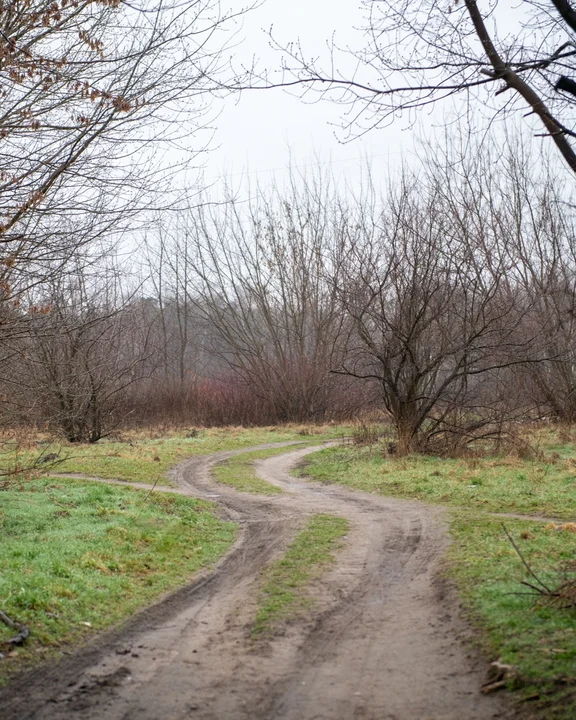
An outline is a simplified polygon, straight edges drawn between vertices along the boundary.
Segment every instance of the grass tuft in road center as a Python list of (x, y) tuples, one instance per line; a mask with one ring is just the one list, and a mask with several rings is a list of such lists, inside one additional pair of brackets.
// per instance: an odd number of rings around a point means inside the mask
[(282, 557), (276, 561), (265, 571), (259, 604), (252, 630), (253, 640), (272, 633), (279, 625), (299, 615), (309, 608), (312, 600), (308, 590), (309, 584), (321, 574), (334, 560), (335, 553), (342, 545), (342, 539), (348, 531), (350, 525), (346, 519), (328, 515), (318, 514), (311, 517), (302, 531), (298, 534)]

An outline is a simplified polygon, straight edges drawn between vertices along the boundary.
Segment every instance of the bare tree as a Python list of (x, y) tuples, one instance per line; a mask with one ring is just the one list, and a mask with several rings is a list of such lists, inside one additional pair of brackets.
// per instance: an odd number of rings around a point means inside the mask
[[(158, 167), (180, 164), (175, 156), (168, 163), (150, 162), (156, 150), (177, 142), (179, 152), (202, 149), (202, 145), (188, 146), (185, 139), (206, 122), (207, 99), (215, 84), (210, 78), (223, 68), (221, 32), (243, 9), (223, 14), (216, 0), (186, 0), (180, 3), (126, 3), (115, 0), (83, 0), (76, 3), (35, 0), (31, 2), (13, 2), (0, 4), (0, 77), (3, 101), (0, 128), (2, 147), (0, 158), (0, 206), (4, 243), (10, 240), (10, 233), (27, 214), (43, 215), (48, 197), (65, 195), (69, 205), (59, 205), (73, 215), (93, 199), (95, 187), (104, 192), (111, 210), (117, 207), (117, 197), (132, 197), (144, 187), (146, 191)], [(103, 214), (108, 210), (102, 201), (99, 208)]]
[(111, 432), (125, 417), (128, 410), (127, 389), (150, 372), (153, 352), (149, 342), (150, 328), (148, 318), (139, 312), (139, 305), (133, 297), (126, 297), (116, 272), (109, 269), (103, 279), (103, 270), (100, 266), (95, 277), (84, 268), (53, 282), (49, 292), (44, 290), (42, 310), (30, 326), (27, 338), (20, 345), (18, 372), (12, 376), (9, 388), (23, 398), (29, 420), (39, 420), (71, 442), (95, 442)]
[(173, 384), (178, 392), (184, 393), (186, 387), (194, 377), (205, 373), (211, 361), (207, 356), (205, 337), (205, 323), (190, 296), (192, 286), (197, 279), (193, 244), (189, 242), (188, 215), (182, 214), (163, 221), (160, 217), (146, 240), (143, 272), (148, 278), (147, 285), (150, 289), (158, 311), (157, 341), (162, 358), (162, 373), (167, 384)]
[(294, 178), (291, 187), (284, 193), (277, 190), (267, 196), (260, 192), (247, 208), (231, 202), (223, 209), (210, 213), (202, 209), (191, 216), (185, 244), (193, 249), (192, 255), (197, 280), (189, 289), (191, 299), (209, 327), (213, 327), (212, 348), (221, 358), (255, 394), (272, 404), (280, 421), (299, 421), (321, 418), (330, 406), (330, 367), (339, 349), (340, 331), (343, 320), (335, 290), (326, 283), (325, 270), (331, 261), (333, 243), (339, 241), (339, 227), (344, 216), (325, 177), (309, 181)]
[(0, 280), (3, 302), (15, 302), (33, 286), (60, 273), (79, 248), (99, 238), (120, 237), (133, 222), (135, 213), (150, 206), (165, 207), (174, 202), (177, 183), (172, 178), (206, 144), (197, 133), (208, 123), (209, 97), (215, 85), (211, 77), (223, 70), (222, 49), (227, 41), (222, 32), (243, 9), (222, 13), (217, 0), (186, 0), (180, 3), (152, 2), (125, 3), (118, 0), (84, 0), (73, 2), (32, 1), (0, 2)]
[(459, 165), (448, 161), (442, 165), (432, 163), (417, 176), (405, 174), (399, 186), (391, 189), (381, 206), (360, 205), (356, 230), (343, 257), (337, 280), (341, 283), (343, 305), (352, 320), (347, 352), (339, 372), (378, 382), (381, 398), (396, 427), (399, 453), (433, 448), (441, 438), (444, 446), (470, 442), (501, 427), (502, 419), (519, 413), (517, 402), (508, 391), (511, 369), (533, 361), (538, 356), (538, 330), (534, 337), (519, 331), (530, 304), (520, 296), (508, 243), (518, 230), (505, 211), (508, 198), (501, 177), (490, 171), (489, 162), (474, 168), (470, 164), (458, 174)]
[(353, 135), (391, 123), (401, 117), (413, 120), (415, 111), (460, 94), (466, 103), (466, 120), (469, 125), (477, 116), (506, 117), (519, 111), (537, 116), (544, 136), (551, 138), (571, 170), (576, 173), (576, 155), (572, 142), (576, 136), (573, 118), (576, 105), (576, 48), (574, 37), (576, 30), (576, 11), (568, 0), (527, 0), (513, 10), (503, 1), (473, 0), (426, 0), (416, 3), (405, 0), (363, 0), (365, 45), (360, 50), (334, 46), (326, 68), (318, 58), (308, 58), (298, 43), (286, 46), (277, 38), (273, 42), (284, 54), (281, 79), (259, 75), (265, 83), (252, 82), (258, 87), (302, 85), (349, 107), (345, 117), (345, 126)]
[(205, 148), (209, 137), (210, 99), (220, 73), (226, 71), (222, 51), (232, 39), (235, 19), (244, 11), (240, 6), (225, 13), (217, 0), (186, 0), (177, 3), (110, 0), (82, 0), (75, 2), (44, 0), (0, 2), (0, 359), (4, 370), (13, 354), (13, 341), (26, 336), (32, 323), (36, 327), (38, 304), (27, 300), (31, 293), (38, 298), (43, 285), (54, 287), (83, 254), (90, 263), (102, 250), (135, 230), (139, 222), (148, 222), (150, 209), (169, 208), (187, 189), (180, 171)]
[(466, 443), (501, 432), (503, 422), (532, 414), (535, 405), (558, 414), (542, 390), (545, 379), (558, 407), (572, 396), (567, 373), (572, 366), (573, 320), (569, 320), (573, 271), (568, 213), (562, 219), (561, 194), (517, 147), (495, 157), (464, 148), (433, 154), (415, 174), (407, 173), (380, 199), (371, 186), (360, 197), (341, 200), (324, 177), (310, 182), (294, 179), (290, 189), (256, 197), (247, 207), (234, 203), (195, 211), (161, 245), (164, 278), (173, 277), (161, 311), (168, 329), (173, 303), (186, 292), (194, 323), (187, 332), (192, 347), (210, 349), (260, 398), (274, 407), (277, 420), (305, 420), (319, 417), (334, 407), (335, 393), (349, 392), (349, 380), (367, 383), (396, 424), (400, 452)]
[(520, 298), (529, 308), (522, 325), (521, 332), (539, 337), (538, 361), (527, 364), (525, 370), (527, 392), (541, 414), (570, 424), (576, 421), (576, 249), (574, 243), (576, 228), (572, 195), (568, 195), (549, 166), (543, 170), (537, 193), (524, 162), (513, 161), (507, 166), (514, 193), (508, 205), (510, 218), (521, 230), (516, 233), (510, 247), (515, 257), (515, 273), (520, 291)]

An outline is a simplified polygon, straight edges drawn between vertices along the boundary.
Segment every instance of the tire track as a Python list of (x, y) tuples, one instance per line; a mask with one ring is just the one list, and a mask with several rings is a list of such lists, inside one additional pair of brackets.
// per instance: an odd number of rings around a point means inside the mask
[[(212, 482), (210, 467), (232, 455), (272, 446), (262, 446), (189, 459), (171, 474), (183, 493), (217, 500), (224, 516), (239, 523), (241, 530), (234, 548), (214, 570), (131, 620), (121, 632), (109, 633), (58, 665), (25, 676), (0, 693), (1, 717), (6, 720), (169, 720), (320, 720), (483, 720), (510, 717), (500, 698), (479, 693), (484, 669), (468, 652), (464, 641), (469, 631), (456, 612), (453, 598), (438, 578), (438, 564), (448, 543), (441, 509), (414, 502), (385, 498), (307, 482), (290, 477), (289, 469), (316, 448), (304, 448), (256, 463), (260, 477), (283, 488), (286, 494), (266, 497), (248, 495)], [(308, 619), (294, 624), (269, 642), (252, 643), (249, 638), (261, 571), (283, 551), (308, 515), (318, 513), (341, 515), (351, 522), (348, 537), (334, 567), (312, 587), (316, 604)]]

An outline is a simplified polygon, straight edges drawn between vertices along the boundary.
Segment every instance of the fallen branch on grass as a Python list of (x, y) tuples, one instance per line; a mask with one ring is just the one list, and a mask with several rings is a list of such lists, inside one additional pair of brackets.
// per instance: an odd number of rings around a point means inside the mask
[(0, 609), (0, 620), (9, 627), (18, 631), (15, 636), (6, 641), (6, 644), (13, 646), (19, 646), (23, 644), (29, 636), (30, 634), (29, 628), (12, 620)]
[(488, 672), (488, 679), (483, 685), (481, 690), (484, 695), (506, 687), (508, 681), (516, 677), (517, 669), (512, 665), (503, 663), (501, 659), (500, 659), (490, 664)]
[(19, 478), (28, 480), (48, 471), (55, 466), (69, 459), (69, 456), (63, 457), (58, 453), (52, 453), (44, 454), (44, 452), (37, 458), (23, 465), (18, 462), (17, 451), (19, 446), (16, 442), (14, 449), (16, 453), (15, 459), (13, 463), (7, 463), (4, 457), (8, 455), (10, 451), (5, 450), (6, 443), (0, 443), (0, 490), (8, 490), (12, 487), (12, 483)]
[(509, 531), (503, 523), (502, 526), (508, 539), (528, 572), (535, 582), (530, 582), (526, 580), (521, 581), (521, 584), (531, 589), (534, 592), (528, 594), (541, 596), (562, 609), (572, 609), (576, 608), (576, 563), (570, 563), (566, 564), (559, 569), (559, 573), (563, 575), (562, 581), (555, 587), (551, 587), (542, 580), (535, 572), (526, 559)]

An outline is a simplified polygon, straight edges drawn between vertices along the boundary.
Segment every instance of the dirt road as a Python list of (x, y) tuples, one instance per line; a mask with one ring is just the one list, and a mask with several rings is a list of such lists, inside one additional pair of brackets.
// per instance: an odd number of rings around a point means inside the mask
[[(316, 448), (304, 448), (258, 463), (259, 476), (284, 488), (285, 494), (267, 497), (240, 494), (211, 480), (210, 465), (235, 453), (219, 453), (183, 463), (173, 475), (183, 493), (216, 499), (226, 515), (242, 525), (235, 548), (214, 571), (138, 616), (120, 633), (110, 634), (51, 669), (37, 671), (0, 692), (0, 718), (6, 720), (364, 720), (487, 720), (510, 717), (500, 696), (483, 696), (479, 690), (486, 670), (465, 647), (466, 628), (437, 573), (447, 539), (441, 511), (418, 503), (388, 499), (297, 480), (288, 475), (291, 467)], [(316, 603), (310, 617), (269, 642), (254, 644), (248, 636), (261, 570), (287, 546), (308, 514), (325, 513), (347, 517), (351, 526), (336, 564), (313, 588)]]

